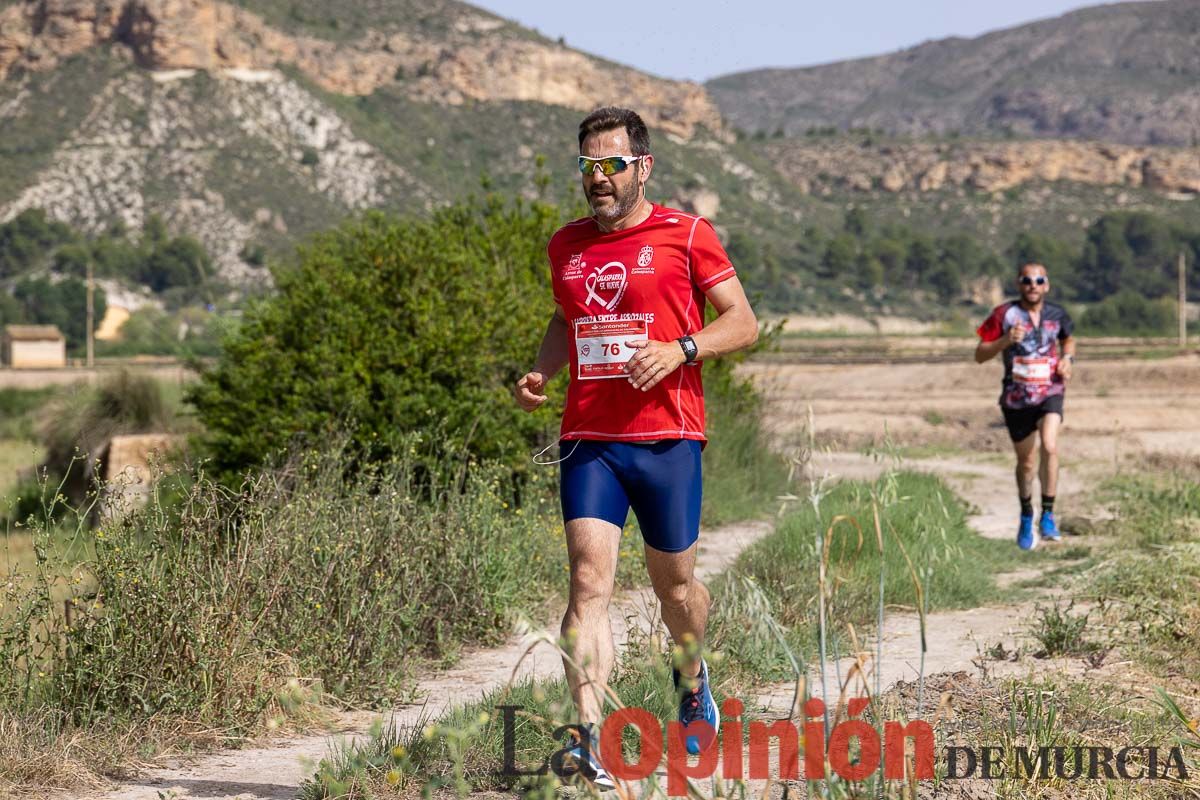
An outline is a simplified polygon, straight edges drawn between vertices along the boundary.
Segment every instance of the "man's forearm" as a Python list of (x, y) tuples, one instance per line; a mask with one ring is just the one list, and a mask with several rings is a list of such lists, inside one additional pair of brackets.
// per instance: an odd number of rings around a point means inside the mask
[(982, 363), (991, 359), (1004, 350), (1010, 344), (1006, 339), (1002, 338), (991, 342), (980, 342), (977, 347), (975, 356), (978, 363)]
[(568, 339), (568, 330), (566, 322), (556, 314), (550, 319), (535, 362), (534, 371), (542, 373), (548, 379), (553, 377), (569, 362)]
[(697, 360), (716, 358), (749, 347), (757, 341), (759, 331), (756, 317), (749, 305), (737, 305), (728, 309), (700, 331), (692, 336), (698, 349)]

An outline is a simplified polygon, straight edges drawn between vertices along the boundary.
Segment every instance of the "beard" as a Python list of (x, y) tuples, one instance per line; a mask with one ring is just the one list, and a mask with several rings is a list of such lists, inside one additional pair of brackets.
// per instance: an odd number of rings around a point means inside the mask
[(589, 204), (595, 216), (602, 221), (608, 223), (615, 222), (629, 215), (637, 204), (640, 198), (638, 175), (638, 166), (634, 166), (633, 184), (623, 189), (614, 184), (608, 186), (612, 202), (598, 207), (596, 203), (597, 198), (594, 194), (588, 197)]

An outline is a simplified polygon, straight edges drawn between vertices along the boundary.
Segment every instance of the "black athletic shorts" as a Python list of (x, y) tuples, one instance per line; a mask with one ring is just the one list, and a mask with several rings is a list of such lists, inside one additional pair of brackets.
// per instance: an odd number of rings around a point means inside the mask
[(1038, 430), (1039, 422), (1045, 414), (1055, 413), (1063, 417), (1064, 395), (1058, 394), (1047, 397), (1040, 405), (1013, 409), (1001, 406), (1006, 426), (1013, 442), (1020, 442)]

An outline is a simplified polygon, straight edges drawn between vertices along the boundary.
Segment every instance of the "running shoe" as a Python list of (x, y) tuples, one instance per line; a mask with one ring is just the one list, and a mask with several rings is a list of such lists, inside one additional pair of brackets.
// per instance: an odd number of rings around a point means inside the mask
[(1020, 549), (1030, 551), (1036, 547), (1037, 543), (1033, 528), (1033, 518), (1032, 514), (1028, 515), (1021, 514), (1017, 537), (1017, 542)]
[(581, 726), (587, 731), (588, 741), (586, 747), (582, 742), (567, 752), (563, 761), (564, 767), (575, 770), (567, 775), (580, 775), (600, 792), (611, 791), (615, 789), (615, 782), (600, 762), (598, 736), (593, 726), (587, 725)]
[[(684, 727), (685, 745), (688, 753), (694, 755), (699, 754), (715, 742), (719, 725), (719, 712), (711, 691), (706, 663), (702, 659), (700, 674), (695, 678), (686, 680), (688, 684), (695, 683), (694, 689), (682, 685), (685, 680), (678, 670), (673, 670), (673, 678), (676, 691), (680, 693), (679, 721)], [(692, 722), (706, 722), (710, 728), (705, 730), (699, 726), (692, 732), (687, 731)]]
[(1040, 518), (1039, 526), (1041, 537), (1045, 540), (1052, 542), (1061, 542), (1061, 535), (1054, 516), (1053, 512), (1047, 511), (1043, 511)]

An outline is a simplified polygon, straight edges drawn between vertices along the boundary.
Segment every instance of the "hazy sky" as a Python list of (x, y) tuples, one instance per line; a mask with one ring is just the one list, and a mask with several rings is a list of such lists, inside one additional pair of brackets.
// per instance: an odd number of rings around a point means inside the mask
[(802, 66), (888, 52), (929, 40), (955, 35), (969, 37), (1098, 3), (1078, 0), (1008, 0), (999, 3), (976, 0), (754, 0), (643, 0), (639, 2), (599, 3), (555, 2), (548, 0), (468, 0), (477, 5), (555, 38), (563, 35), (568, 45), (664, 77), (702, 81), (726, 73), (768, 66)]

